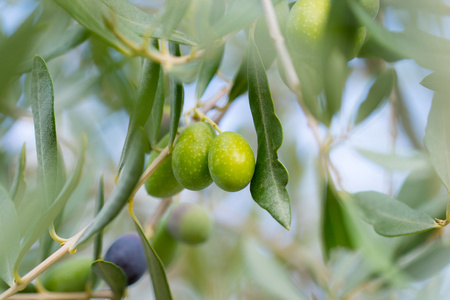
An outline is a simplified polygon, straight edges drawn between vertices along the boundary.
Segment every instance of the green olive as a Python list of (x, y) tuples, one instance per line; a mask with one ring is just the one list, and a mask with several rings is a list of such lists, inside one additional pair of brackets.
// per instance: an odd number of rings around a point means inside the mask
[(167, 218), (160, 221), (156, 228), (154, 235), (150, 238), (150, 242), (152, 246), (156, 252), (166, 268), (168, 268), (173, 262), (177, 256), (179, 252), (179, 242), (173, 238), (173, 236), (168, 232), (167, 223)]
[(231, 192), (239, 191), (248, 185), (253, 176), (255, 168), (255, 158), (252, 149), (246, 140), (239, 134), (232, 132), (223, 132), (215, 138), (211, 146), (208, 156), (208, 164), (210, 173), (213, 180), (218, 186), (224, 190)]
[[(145, 187), (148, 194), (155, 197), (162, 198), (170, 197), (177, 194), (183, 190), (183, 186), (179, 184), (174, 175), (172, 167), (172, 155), (170, 155), (155, 171), (145, 183)], [(156, 146), (161, 149), (167, 146), (169, 142), (169, 135), (166, 135)], [(149, 159), (147, 163), (147, 167), (155, 160), (159, 153), (153, 150), (150, 154)]]
[(172, 166), (175, 178), (184, 188), (191, 190), (201, 190), (212, 184), (212, 179), (209, 173), (208, 166), (208, 151), (216, 134), (214, 130), (210, 124), (203, 122), (199, 122), (190, 125), (183, 130), (178, 139), (174, 148), (172, 156)]
[(41, 282), (46, 290), (56, 292), (77, 292), (84, 291), (91, 272), (92, 258), (72, 258), (56, 265), (44, 273), (41, 278)]
[(204, 208), (196, 204), (190, 203), (183, 203), (174, 206), (168, 216), (167, 227), (168, 231), (175, 239), (188, 244), (197, 244), (205, 242), (211, 234), (213, 222), (208, 213)]

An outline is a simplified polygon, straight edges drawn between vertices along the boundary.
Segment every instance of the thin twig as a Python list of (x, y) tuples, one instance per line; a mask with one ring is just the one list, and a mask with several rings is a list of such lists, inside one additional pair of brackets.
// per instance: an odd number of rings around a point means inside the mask
[(113, 293), (107, 289), (103, 291), (99, 291), (92, 293), (82, 292), (60, 293), (47, 292), (43, 293), (38, 293), (16, 294), (6, 299), (11, 300), (66, 300), (89, 299), (113, 299), (114, 297)]
[(51, 265), (58, 260), (68, 252), (70, 248), (74, 245), (81, 235), (84, 232), (85, 228), (71, 238), (60, 248), (50, 256), (33, 269), (23, 277), (21, 278), (21, 282), (17, 282), (14, 284), (7, 290), (0, 295), (0, 300), (6, 299), (7, 298), (22, 290), (33, 280), (43, 272)]

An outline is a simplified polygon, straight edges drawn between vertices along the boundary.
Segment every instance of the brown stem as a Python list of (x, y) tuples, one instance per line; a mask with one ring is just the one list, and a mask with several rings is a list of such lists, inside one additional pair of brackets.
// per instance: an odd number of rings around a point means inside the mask
[(92, 293), (83, 292), (63, 293), (54, 293), (52, 292), (38, 293), (16, 294), (6, 299), (11, 300), (45, 300), (66, 300), (89, 299), (113, 299), (114, 297), (113, 293), (107, 289), (103, 291), (99, 291)]

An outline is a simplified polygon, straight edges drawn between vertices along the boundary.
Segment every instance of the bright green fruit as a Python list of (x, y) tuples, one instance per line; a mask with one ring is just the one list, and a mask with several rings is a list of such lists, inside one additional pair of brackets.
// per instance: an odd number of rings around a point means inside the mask
[(168, 217), (167, 226), (168, 231), (175, 239), (188, 244), (197, 244), (205, 242), (211, 234), (213, 222), (208, 213), (204, 208), (196, 204), (190, 203), (182, 203), (173, 207)]
[(72, 259), (59, 263), (44, 273), (41, 278), (41, 281), (46, 290), (57, 292), (77, 292), (84, 291), (91, 271), (92, 258), (71, 258)]
[(251, 180), (253, 176), (255, 168), (255, 158), (252, 149), (246, 140), (239, 134), (232, 132), (223, 132), (214, 139), (208, 154), (208, 162), (209, 170), (214, 182), (221, 188), (227, 191), (232, 192), (240, 190), (247, 186)]
[(179, 242), (173, 238), (173, 236), (168, 232), (167, 223), (167, 218), (164, 218), (157, 226), (154, 235), (151, 237), (150, 242), (152, 246), (167, 269), (170, 266), (177, 256), (179, 251)]
[(286, 38), (291, 48), (296, 52), (298, 52), (305, 56), (316, 55), (316, 51), (320, 45), (325, 34), (326, 26), (327, 21), (331, 4), (330, 0), (300, 0), (291, 8), (288, 19), (286, 30)]
[(372, 18), (375, 18), (377, 15), (379, 10), (379, 6), (380, 6), (379, 0), (359, 0), (359, 1), (362, 6)]
[(216, 134), (212, 126), (204, 122), (199, 122), (188, 126), (180, 135), (173, 150), (172, 159), (172, 167), (176, 179), (184, 188), (191, 190), (201, 190), (212, 184), (212, 179), (209, 173), (208, 166), (208, 151), (213, 140)]
[[(145, 184), (145, 187), (149, 195), (160, 198), (170, 197), (180, 192), (184, 189), (178, 182), (175, 178), (172, 167), (172, 155), (170, 155), (157, 169), (150, 177)], [(169, 135), (166, 135), (156, 146), (161, 149), (166, 147), (169, 142)], [(159, 153), (155, 151), (151, 151), (149, 159), (147, 163), (147, 167), (155, 160)]]

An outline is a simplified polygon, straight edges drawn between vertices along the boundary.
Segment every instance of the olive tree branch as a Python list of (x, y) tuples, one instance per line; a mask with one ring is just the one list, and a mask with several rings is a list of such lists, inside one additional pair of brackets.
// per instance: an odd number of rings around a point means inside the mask
[(66, 300), (89, 299), (113, 299), (114, 297), (113, 293), (109, 290), (105, 290), (99, 291), (93, 293), (81, 292), (62, 293), (46, 292), (42, 293), (38, 293), (16, 294), (6, 299), (11, 300), (53, 300)]
[(70, 248), (74, 245), (86, 228), (84, 228), (79, 232), (64, 243), (61, 248), (60, 248), (28, 273), (23, 277), (21, 278), (20, 282), (16, 282), (7, 290), (0, 295), (0, 300), (3, 300), (7, 298), (24, 289), (33, 280), (55, 262), (58, 260), (68, 252)]

